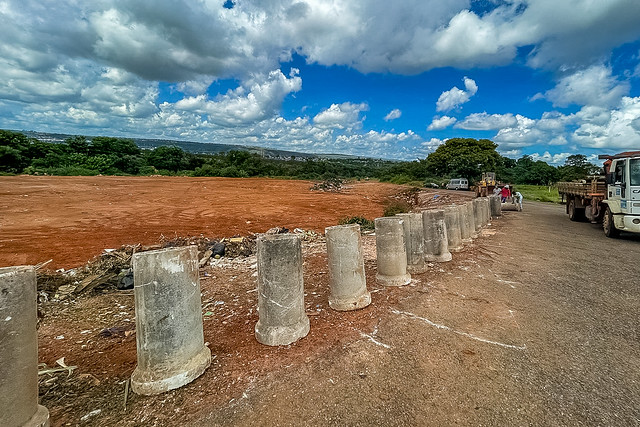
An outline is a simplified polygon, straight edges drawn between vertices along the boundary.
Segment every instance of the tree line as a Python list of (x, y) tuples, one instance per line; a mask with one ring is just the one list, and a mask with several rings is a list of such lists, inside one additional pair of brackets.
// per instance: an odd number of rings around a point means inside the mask
[(494, 171), (501, 181), (517, 184), (548, 184), (558, 181), (580, 179), (598, 172), (599, 168), (588, 162), (586, 156), (578, 154), (569, 157), (563, 166), (555, 167), (525, 155), (516, 160), (501, 156), (496, 150), (498, 145), (487, 139), (455, 138), (448, 140), (424, 159), (411, 162), (390, 161), (374, 159), (271, 159), (246, 151), (233, 151), (217, 154), (193, 154), (174, 146), (161, 146), (151, 150), (141, 150), (132, 139), (109, 137), (95, 137), (89, 140), (83, 136), (69, 137), (62, 143), (44, 142), (17, 132), (0, 130), (0, 173), (9, 174), (92, 175), (174, 175), (236, 177), (286, 177), (302, 179), (371, 178), (402, 184), (409, 182), (434, 182), (441, 185), (450, 178), (465, 177), (471, 182), (476, 182), (484, 171)]

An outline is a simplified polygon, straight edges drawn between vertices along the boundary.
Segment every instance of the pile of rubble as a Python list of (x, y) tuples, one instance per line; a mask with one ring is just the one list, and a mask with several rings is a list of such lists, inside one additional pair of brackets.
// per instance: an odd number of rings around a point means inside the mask
[(332, 178), (315, 184), (309, 189), (313, 191), (336, 192), (341, 192), (344, 182), (342, 179), (336, 178)]

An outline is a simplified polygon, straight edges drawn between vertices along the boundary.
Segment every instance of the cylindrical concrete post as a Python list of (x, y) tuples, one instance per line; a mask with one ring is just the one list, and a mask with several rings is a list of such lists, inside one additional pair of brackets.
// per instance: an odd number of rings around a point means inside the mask
[(31, 266), (12, 267), (0, 268), (0, 426), (15, 427), (32, 427), (49, 426), (49, 414), (46, 408), (38, 404), (38, 352), (36, 327), (37, 315), (36, 277), (35, 268)]
[(405, 244), (405, 248), (407, 257), (407, 272), (413, 274), (424, 273), (427, 269), (424, 258), (424, 232), (422, 218), (422, 213), (404, 213), (396, 215), (403, 220), (403, 224)]
[(304, 297), (303, 264), (301, 236), (294, 234), (260, 234), (257, 239), (258, 300), (259, 319), (255, 327), (255, 336), (260, 343), (271, 346), (288, 345), (306, 336), (309, 331), (309, 320), (305, 311)]
[(448, 239), (444, 216), (444, 210), (425, 210), (422, 214), (423, 218), (424, 240), (424, 253), (425, 261), (430, 262), (444, 262), (451, 261), (452, 256), (448, 248)]
[(480, 233), (483, 226), (484, 226), (483, 219), (482, 206), (482, 202), (481, 198), (477, 198), (472, 200), (473, 207), (473, 211), (475, 227), (476, 231)]
[(136, 317), (137, 365), (131, 377), (131, 387), (134, 392), (144, 395), (157, 394), (186, 385), (201, 375), (211, 363), (211, 350), (204, 345), (200, 284), (198, 270), (198, 251), (196, 246), (188, 246), (135, 253), (133, 259), (135, 309)]
[(371, 302), (371, 296), (366, 287), (366, 280), (360, 230), (360, 224), (349, 224), (327, 227), (325, 231), (328, 259), (330, 288), (329, 305), (333, 310), (344, 311), (355, 310), (368, 306)]
[(501, 216), (501, 197), (498, 195), (492, 195), (490, 198), (491, 215), (493, 218), (497, 218)]
[(461, 236), (460, 219), (459, 211), (457, 206), (448, 206), (444, 208), (444, 214), (448, 240), (449, 251), (454, 252), (460, 251), (463, 248)]
[(398, 217), (384, 217), (375, 219), (376, 248), (377, 258), (377, 279), (379, 283), (385, 286), (402, 286), (408, 284), (411, 279), (410, 274), (407, 273), (407, 262), (406, 249), (404, 241), (404, 233), (403, 220)]
[(461, 237), (463, 243), (471, 243), (472, 239), (469, 219), (468, 216), (468, 212), (465, 204), (458, 205), (454, 205), (457, 207), (459, 215), (459, 221), (460, 225)]
[(474, 212), (473, 203), (474, 202), (470, 201), (464, 204), (465, 207), (467, 212), (466, 218), (471, 234), (471, 238), (473, 239), (478, 237), (478, 230), (476, 230), (475, 225), (475, 217)]
[(490, 225), (491, 219), (491, 213), (490, 202), (491, 204), (489, 197), (484, 197), (482, 198), (484, 217), (484, 221), (485, 225)]

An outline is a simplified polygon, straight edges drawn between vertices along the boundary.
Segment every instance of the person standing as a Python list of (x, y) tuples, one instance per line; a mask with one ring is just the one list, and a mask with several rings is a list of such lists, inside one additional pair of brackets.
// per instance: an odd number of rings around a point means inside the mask
[(509, 185), (505, 185), (502, 190), (501, 193), (502, 203), (504, 203), (506, 202), (507, 198), (511, 197), (511, 192), (509, 188)]

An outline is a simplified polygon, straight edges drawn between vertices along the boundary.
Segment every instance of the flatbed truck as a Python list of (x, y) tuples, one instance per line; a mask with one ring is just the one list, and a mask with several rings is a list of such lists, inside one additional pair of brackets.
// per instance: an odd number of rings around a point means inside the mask
[(605, 160), (604, 171), (606, 175), (579, 182), (561, 182), (557, 184), (559, 194), (566, 205), (566, 211), (572, 221), (580, 221), (586, 219), (594, 223), (602, 222), (604, 232), (607, 237), (617, 237), (621, 231), (640, 233), (640, 151), (632, 151), (613, 155), (603, 155), (598, 157)]

